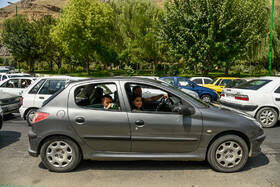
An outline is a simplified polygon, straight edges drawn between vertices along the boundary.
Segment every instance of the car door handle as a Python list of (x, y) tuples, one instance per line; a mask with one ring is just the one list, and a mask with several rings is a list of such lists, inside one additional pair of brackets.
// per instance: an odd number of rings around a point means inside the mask
[(39, 99), (44, 99), (44, 97), (39, 97)]
[(78, 119), (77, 117), (75, 121), (78, 123), (84, 123), (85, 121), (86, 120), (82, 117), (78, 117)]
[(275, 98), (276, 101), (280, 101), (280, 98)]
[(137, 127), (143, 127), (145, 123), (144, 122), (143, 120), (136, 120), (135, 123)]

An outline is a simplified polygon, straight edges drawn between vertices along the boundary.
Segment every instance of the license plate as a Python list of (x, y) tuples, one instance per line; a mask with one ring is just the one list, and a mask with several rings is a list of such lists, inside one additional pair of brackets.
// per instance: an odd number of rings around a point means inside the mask
[(14, 110), (20, 107), (19, 106), (18, 104), (12, 104), (7, 106), (8, 110), (9, 111)]
[(226, 96), (227, 97), (235, 97), (235, 94), (231, 93), (227, 93)]

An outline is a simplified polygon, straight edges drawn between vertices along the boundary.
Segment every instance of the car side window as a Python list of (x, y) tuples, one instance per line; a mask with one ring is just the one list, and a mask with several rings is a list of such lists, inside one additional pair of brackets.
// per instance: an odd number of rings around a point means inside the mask
[(29, 79), (21, 79), (21, 88), (26, 88), (31, 84), (31, 80)]
[(279, 94), (280, 94), (280, 86), (273, 92)]
[(45, 83), (39, 92), (39, 94), (49, 94), (51, 95), (55, 93), (59, 90), (64, 88), (65, 86), (65, 80), (49, 80), (45, 82)]
[(190, 87), (193, 85), (185, 79), (181, 78), (177, 78), (178, 84), (179, 86)]
[(204, 79), (204, 84), (207, 84), (211, 82), (211, 79)]
[(101, 110), (121, 110), (118, 91), (117, 88), (116, 84), (112, 83), (106, 83), (104, 84), (89, 84), (81, 86), (75, 89), (74, 94), (75, 99), (75, 103), (79, 106), (85, 108)]
[(45, 79), (40, 80), (35, 86), (34, 84), (33, 88), (29, 91), (29, 94), (36, 94), (39, 90), (45, 81)]
[(193, 82), (197, 84), (203, 84), (202, 81), (202, 79), (194, 79)]
[(131, 111), (134, 112), (177, 112), (178, 106), (181, 105), (181, 100), (177, 97), (159, 88), (153, 86), (142, 84), (135, 84), (131, 83), (125, 85), (126, 92), (127, 98), (130, 104)]
[(1, 85), (1, 87), (14, 88), (18, 88), (19, 86), (19, 80), (17, 79), (11, 79), (5, 82), (5, 83)]
[(163, 79), (163, 80), (170, 84), (174, 86), (175, 85), (174, 80), (173, 78), (167, 78)]

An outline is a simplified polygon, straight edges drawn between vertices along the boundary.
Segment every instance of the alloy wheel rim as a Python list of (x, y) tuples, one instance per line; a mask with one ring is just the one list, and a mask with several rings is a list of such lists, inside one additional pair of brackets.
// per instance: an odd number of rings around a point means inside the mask
[(73, 159), (73, 152), (71, 147), (66, 142), (62, 141), (57, 141), (53, 142), (47, 147), (46, 152), (46, 157), (49, 163), (55, 167), (65, 167), (69, 165)]
[(33, 118), (35, 114), (35, 111), (34, 111), (30, 113), (28, 117), (29, 122), (32, 122)]
[(273, 112), (270, 110), (266, 110), (262, 111), (260, 115), (260, 119), (261, 123), (265, 126), (271, 126), (269, 125), (273, 124), (274, 120), (275, 120), (275, 116)]
[(211, 101), (210, 98), (211, 97), (205, 96), (202, 98), (203, 101), (208, 103), (209, 102)]
[(218, 164), (223, 167), (228, 168), (232, 168), (238, 165), (241, 161), (243, 157), (243, 152), (242, 148), (237, 142), (233, 141), (228, 141), (219, 145), (216, 151), (215, 157)]

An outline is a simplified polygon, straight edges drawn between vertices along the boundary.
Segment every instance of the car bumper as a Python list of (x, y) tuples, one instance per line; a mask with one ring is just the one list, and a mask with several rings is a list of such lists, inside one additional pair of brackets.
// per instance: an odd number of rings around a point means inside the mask
[(3, 113), (4, 115), (12, 113), (18, 113), (19, 111), (20, 106), (21, 106), (20, 102), (18, 103), (16, 103), (5, 105), (0, 106), (2, 107)]
[(260, 146), (266, 137), (265, 133), (264, 133), (255, 139), (251, 141), (251, 150), (249, 156), (252, 157), (257, 156), (261, 151), (261, 150)]
[(38, 149), (40, 141), (42, 140), (40, 139), (42, 138), (38, 137), (32, 130), (28, 132), (29, 142), (29, 147), (28, 151), (30, 155), (34, 157), (38, 157), (39, 153), (39, 149)]
[(222, 105), (236, 109), (246, 111), (255, 111), (258, 107), (258, 105), (249, 105), (243, 104), (233, 103), (221, 100), (219, 100), (219, 103)]
[(20, 114), (21, 118), (24, 118), (25, 120), (25, 118), (24, 114), (27, 108), (25, 108), (21, 106), (19, 109)]

